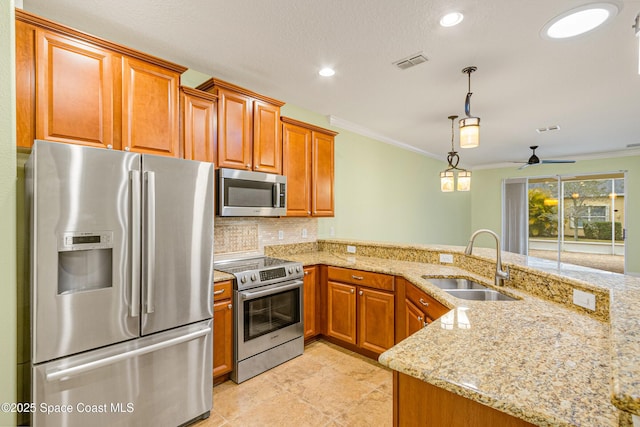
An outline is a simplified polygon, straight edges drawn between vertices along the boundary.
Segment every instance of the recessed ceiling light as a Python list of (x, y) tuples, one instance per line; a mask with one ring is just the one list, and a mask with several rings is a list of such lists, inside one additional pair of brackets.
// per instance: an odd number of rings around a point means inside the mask
[(460, 23), (464, 18), (463, 14), (458, 12), (454, 12), (444, 15), (440, 20), (440, 25), (444, 27), (451, 27), (456, 25)]
[(323, 76), (324, 77), (329, 77), (334, 75), (335, 74), (335, 70), (331, 69), (333, 68), (326, 67), (324, 68), (323, 68), (319, 71), (319, 75)]
[(603, 24), (608, 20), (616, 16), (618, 12), (618, 8), (615, 4), (609, 3), (592, 3), (572, 9), (555, 17), (544, 26), (541, 33), (543, 37), (553, 39), (561, 39), (568, 38), (580, 35), (595, 29)]

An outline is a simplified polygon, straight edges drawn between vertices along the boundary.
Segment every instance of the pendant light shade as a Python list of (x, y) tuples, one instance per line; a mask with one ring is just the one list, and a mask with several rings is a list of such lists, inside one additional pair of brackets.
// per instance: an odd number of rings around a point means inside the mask
[[(458, 116), (448, 116), (448, 118), (451, 122), (451, 150), (447, 155), (448, 166), (446, 170), (440, 172), (440, 186), (442, 192), (465, 191), (469, 191), (471, 184), (471, 172), (457, 167), (460, 158), (454, 148), (454, 121)], [(456, 174), (457, 176), (457, 187), (456, 184)]]
[(479, 138), (480, 122), (480, 118), (474, 117), (469, 117), (460, 120), (460, 148), (474, 148), (479, 146)]
[(470, 99), (472, 94), (470, 84), (470, 74), (478, 69), (474, 66), (463, 68), (462, 72), (468, 75), (468, 92), (465, 101), (465, 111), (466, 117), (459, 121), (460, 133), (460, 148), (473, 148), (479, 145), (480, 118), (478, 117), (471, 116), (470, 107)]
[(470, 191), (471, 183), (471, 173), (472, 172), (464, 170), (466, 171), (459, 171), (458, 174), (457, 191)]
[(443, 192), (453, 192), (455, 187), (454, 186), (454, 174), (453, 170), (447, 170), (440, 172), (440, 176), (441, 190)]

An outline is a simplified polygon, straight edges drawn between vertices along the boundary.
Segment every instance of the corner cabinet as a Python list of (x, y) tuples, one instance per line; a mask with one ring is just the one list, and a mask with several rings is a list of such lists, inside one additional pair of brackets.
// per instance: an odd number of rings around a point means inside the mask
[(217, 136), (218, 142), (216, 167), (250, 170), (278, 174), (282, 174), (282, 143), (280, 125), (280, 108), (284, 103), (221, 80), (213, 78), (196, 87), (197, 89), (218, 95), (218, 125)]
[(16, 8), (16, 88), (17, 142), (19, 146), (30, 147), (35, 139), (44, 139), (52, 141), (180, 157), (178, 92), (180, 77), (186, 68), (70, 28)]
[(338, 340), (374, 354), (380, 354), (394, 345), (395, 311), (394, 276), (335, 267), (328, 267), (327, 298), (327, 335)]
[(202, 161), (207, 162), (214, 162), (216, 149), (216, 126), (217, 120), (216, 105), (217, 97), (212, 94), (187, 87), (182, 87), (180, 91), (180, 109), (182, 113), (181, 137), (183, 149), (183, 156), (185, 159)]
[(213, 370), (212, 374), (214, 383), (226, 380), (226, 374), (229, 374), (233, 368), (233, 309), (231, 296), (232, 296), (232, 281), (214, 283), (213, 320), (214, 324), (213, 341)]
[(283, 173), (287, 178), (287, 216), (306, 216), (329, 217), (334, 216), (334, 138), (338, 133), (286, 117), (281, 117), (282, 125), (283, 165)]
[(396, 280), (398, 295), (398, 311), (400, 315), (397, 323), (396, 334), (398, 342), (416, 332), (436, 320), (451, 310), (428, 295), (410, 282), (403, 278), (397, 276)]

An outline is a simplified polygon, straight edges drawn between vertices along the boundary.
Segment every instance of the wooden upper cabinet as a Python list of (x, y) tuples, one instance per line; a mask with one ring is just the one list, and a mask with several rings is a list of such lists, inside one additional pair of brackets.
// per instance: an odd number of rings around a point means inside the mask
[(282, 173), (282, 150), (280, 118), (280, 107), (259, 100), (253, 101), (253, 114), (254, 118), (253, 123), (253, 169), (257, 171), (280, 174)]
[(313, 132), (313, 173), (312, 200), (312, 212), (313, 216), (322, 216), (326, 217), (334, 215), (334, 137), (323, 133)]
[(239, 169), (252, 169), (252, 104), (250, 97), (228, 90), (222, 89), (217, 90), (218, 100), (218, 159), (215, 167)]
[(16, 113), (18, 146), (31, 147), (34, 138), (106, 148), (121, 149), (178, 157), (180, 153), (179, 116), (179, 77), (187, 68), (65, 26), (16, 8)]
[(123, 148), (134, 152), (154, 154), (176, 157), (180, 157), (179, 142), (179, 101), (178, 103), (180, 74), (140, 60), (124, 57), (123, 61), (122, 122), (122, 142)]
[(39, 29), (36, 29), (36, 138), (68, 143), (75, 143), (106, 148), (120, 148), (114, 145), (114, 82), (113, 65), (118, 66), (119, 57), (106, 50), (76, 41), (72, 38)]
[(312, 176), (311, 171), (312, 150), (310, 130), (293, 124), (283, 122), (282, 132), (283, 148), (283, 173), (287, 178), (287, 216), (311, 216), (311, 180)]
[(186, 87), (182, 87), (180, 94), (180, 103), (182, 115), (182, 132), (183, 156), (185, 159), (209, 162), (214, 162), (215, 158), (216, 142), (216, 124), (217, 120), (216, 103), (217, 97), (209, 93)]
[(282, 173), (282, 142), (280, 134), (280, 108), (284, 103), (221, 80), (212, 78), (197, 87), (197, 89), (218, 95), (218, 149), (216, 167), (250, 170), (280, 174)]
[(287, 216), (334, 216), (334, 138), (338, 133), (287, 117), (281, 117), (282, 125), (283, 155), (283, 173), (287, 178)]

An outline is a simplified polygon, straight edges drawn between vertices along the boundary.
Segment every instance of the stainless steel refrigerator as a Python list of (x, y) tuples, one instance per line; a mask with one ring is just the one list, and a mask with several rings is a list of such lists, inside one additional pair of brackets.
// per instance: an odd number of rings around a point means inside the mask
[(27, 165), (27, 191), (31, 216), (31, 292), (32, 426), (176, 426), (209, 414), (212, 404), (212, 315), (214, 186), (213, 164), (172, 158), (41, 141), (36, 141)]

